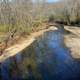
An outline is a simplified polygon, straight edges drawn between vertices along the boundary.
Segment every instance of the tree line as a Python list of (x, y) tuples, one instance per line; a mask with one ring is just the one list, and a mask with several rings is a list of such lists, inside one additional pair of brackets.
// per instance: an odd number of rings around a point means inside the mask
[(43, 1), (39, 0), (33, 0), (35, 1), (31, 0), (0, 0), (0, 33), (6, 33), (6, 37), (1, 41), (3, 42), (0, 42), (0, 43), (4, 43), (5, 47), (2, 48), (2, 52), (8, 45), (10, 40), (10, 42), (15, 42), (13, 41), (16, 36), (24, 36), (26, 34), (28, 35), (29, 34), (33, 31), (35, 31), (39, 29), (40, 27), (41, 29), (41, 27), (46, 20), (46, 16), (44, 18), (44, 15), (46, 15), (45, 8), (46, 8), (46, 0), (41, 0)]
[(5, 39), (2, 39), (2, 42), (5, 42), (6, 46), (4, 47), (7, 47), (7, 42), (8, 44), (9, 40), (13, 42), (14, 38), (18, 35), (19, 36), (24, 36), (25, 34), (29, 34), (33, 31), (36, 31), (40, 29), (44, 28), (44, 24), (50, 22), (55, 22), (62, 23), (68, 25), (73, 25), (77, 24), (80, 25), (80, 0), (60, 0), (59, 2), (53, 3), (48, 3), (47, 0), (0, 0), (0, 33), (6, 33), (6, 35)]
[(58, 20), (63, 22), (64, 23), (68, 25), (73, 25), (77, 24), (80, 25), (80, 0), (61, 0), (61, 2), (57, 3), (54, 9), (54, 14), (53, 15), (54, 19), (58, 19)]

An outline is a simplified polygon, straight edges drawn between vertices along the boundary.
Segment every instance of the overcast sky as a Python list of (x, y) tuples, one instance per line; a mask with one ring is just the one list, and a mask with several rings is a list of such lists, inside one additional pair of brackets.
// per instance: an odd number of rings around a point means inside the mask
[[(49, 2), (57, 2), (61, 0), (59, 0), (46, 0)], [(34, 3), (36, 0), (33, 0)], [(44, 0), (39, 0), (42, 1)]]
[(48, 2), (56, 2), (60, 0), (58, 0), (48, 0)]

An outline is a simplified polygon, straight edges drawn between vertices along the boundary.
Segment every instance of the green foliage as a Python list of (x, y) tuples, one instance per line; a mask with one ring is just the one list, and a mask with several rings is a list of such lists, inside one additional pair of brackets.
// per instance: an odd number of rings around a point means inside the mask
[(8, 25), (0, 25), (0, 32), (7, 32), (9, 27)]
[(50, 15), (49, 17), (49, 21), (54, 21), (54, 15)]
[(0, 35), (0, 42), (3, 42), (4, 41), (6, 36), (4, 35)]
[(38, 27), (42, 25), (42, 22), (40, 21), (37, 21), (33, 22), (33, 27), (37, 28)]

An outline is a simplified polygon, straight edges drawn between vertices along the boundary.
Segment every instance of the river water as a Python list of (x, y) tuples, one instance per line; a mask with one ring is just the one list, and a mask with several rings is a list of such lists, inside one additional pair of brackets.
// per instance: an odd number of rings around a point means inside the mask
[(51, 30), (51, 31), (46, 32), (41, 36), (34, 41), (34, 43), (32, 43), (29, 47), (24, 49), (22, 52), (17, 54), (17, 55), (10, 58), (6, 60), (0, 64), (0, 80), (80, 80), (80, 63), (78, 59), (78, 61), (72, 57), (70, 53), (71, 53), (70, 49), (64, 44), (64, 34), (63, 32), (59, 30), (54, 30), (56, 31)]

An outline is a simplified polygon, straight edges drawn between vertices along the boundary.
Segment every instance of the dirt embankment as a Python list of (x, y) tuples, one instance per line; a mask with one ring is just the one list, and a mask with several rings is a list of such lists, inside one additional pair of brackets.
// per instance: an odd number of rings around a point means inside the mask
[(65, 28), (68, 32), (66, 36), (65, 34), (65, 43), (67, 47), (71, 50), (71, 54), (73, 58), (78, 59), (80, 59), (80, 28), (78, 27), (76, 27), (72, 26), (74, 27), (66, 26), (65, 27)]
[(26, 48), (37, 39), (35, 38), (38, 37), (43, 34), (45, 34), (43, 33), (50, 30), (54, 30), (58, 28), (52, 27), (50, 27), (50, 28), (38, 31), (38, 32), (31, 33), (28, 37), (27, 35), (27, 38), (21, 39), (20, 42), (6, 49), (2, 55), (0, 57), (0, 62), (1, 62), (5, 60), (10, 57), (14, 56), (19, 53), (24, 49)]

